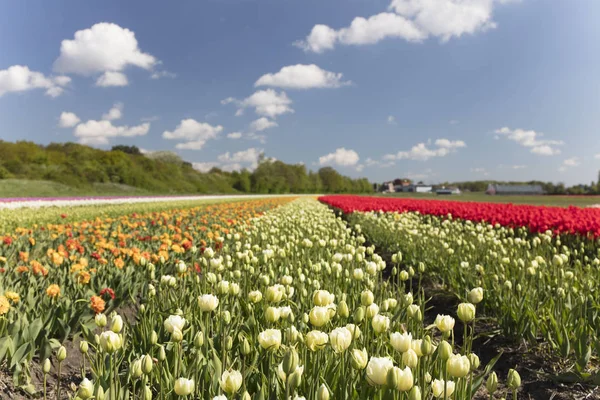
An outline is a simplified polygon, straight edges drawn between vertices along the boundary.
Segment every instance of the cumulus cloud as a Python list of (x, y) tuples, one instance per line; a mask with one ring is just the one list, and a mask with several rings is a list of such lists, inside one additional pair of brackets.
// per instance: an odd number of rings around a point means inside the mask
[(396, 124), (396, 120), (394, 116), (391, 115), (387, 117), (387, 123), (391, 125), (395, 125)]
[(113, 106), (107, 113), (102, 115), (102, 119), (110, 121), (115, 120), (122, 118), (122, 111), (124, 106), (123, 103), (117, 103), (113, 105)]
[(234, 140), (239, 139), (242, 137), (242, 133), (240, 132), (232, 132), (227, 134), (227, 138), (232, 139)]
[(559, 168), (559, 171), (563, 172), (570, 168), (576, 167), (582, 164), (578, 157), (573, 157), (564, 160)]
[(211, 169), (218, 166), (218, 162), (195, 162), (191, 164), (193, 168), (203, 173), (209, 172)]
[(126, 137), (143, 136), (147, 134), (150, 127), (150, 123), (145, 123), (135, 126), (114, 126), (110, 121), (104, 120), (99, 121), (93, 120), (88, 121), (77, 125), (74, 131), (75, 136), (79, 138), (81, 144), (94, 144), (99, 145), (108, 144), (110, 138), (119, 137)]
[(236, 116), (242, 115), (244, 108), (254, 108), (256, 113), (256, 114), (271, 118), (275, 118), (279, 115), (287, 113), (292, 113), (295, 111), (290, 107), (292, 102), (284, 91), (278, 92), (272, 89), (263, 90), (257, 91), (247, 98), (241, 101), (231, 97), (225, 99), (220, 102), (224, 105), (232, 103), (238, 105), (238, 111), (236, 112)]
[(127, 78), (122, 72), (128, 67), (138, 67), (143, 69), (150, 70), (158, 63), (157, 59), (150, 54), (142, 52), (139, 46), (134, 32), (113, 23), (102, 22), (94, 25), (90, 28), (76, 31), (73, 39), (66, 39), (61, 42), (60, 55), (54, 63), (54, 71), (62, 73), (69, 73), (90, 76), (102, 74), (95, 84), (99, 86), (123, 86), (127, 84)]
[(466, 147), (465, 141), (459, 140), (453, 141), (446, 139), (437, 139), (434, 143), (435, 147), (428, 147), (431, 143), (419, 143), (407, 151), (400, 151), (395, 154), (387, 154), (382, 158), (387, 161), (407, 159), (410, 160), (414, 160), (425, 161), (431, 158), (438, 157), (443, 157), (455, 151), (460, 148)]
[(330, 88), (337, 88), (352, 83), (348, 81), (342, 81), (343, 74), (327, 71), (314, 64), (306, 65), (298, 64), (283, 67), (279, 72), (266, 74), (260, 77), (255, 83), (254, 87), (265, 86), (293, 89)]
[(359, 163), (360, 158), (357, 152), (350, 149), (346, 149), (342, 147), (335, 150), (335, 152), (330, 153), (319, 158), (319, 164), (322, 165), (353, 166)]
[(35, 89), (46, 89), (45, 94), (51, 97), (56, 97), (60, 95), (64, 92), (64, 87), (70, 83), (72, 79), (67, 76), (46, 77), (43, 73), (30, 70), (27, 66), (19, 65), (14, 65), (4, 70), (0, 70), (0, 97), (7, 93), (16, 92), (22, 92)]
[(202, 149), (205, 144), (208, 140), (215, 139), (223, 129), (222, 125), (213, 126), (207, 123), (197, 121), (193, 119), (183, 119), (179, 124), (174, 131), (164, 131), (162, 137), (166, 139), (177, 140), (182, 140), (186, 142), (182, 143), (178, 143), (175, 147), (179, 149), (198, 150)]
[(218, 160), (221, 164), (223, 169), (229, 171), (242, 169), (242, 166), (252, 170), (255, 169), (258, 164), (258, 160), (263, 151), (262, 149), (254, 148), (249, 148), (249, 149), (233, 153), (227, 152), (218, 156)]
[(532, 130), (516, 129), (511, 129), (507, 127), (503, 127), (494, 131), (497, 137), (505, 137), (515, 142), (524, 147), (530, 148), (530, 152), (535, 154), (548, 156), (560, 154), (562, 152), (556, 147), (564, 144), (563, 140), (554, 140), (542, 139), (544, 133), (537, 132)]
[(351, 45), (360, 45), (373, 44), (388, 38), (398, 38), (411, 42), (419, 42), (431, 37), (436, 37), (445, 42), (454, 37), (460, 37), (466, 34), (473, 34), (497, 27), (492, 18), (495, 3), (505, 3), (507, 0), (392, 0), (387, 11), (366, 18), (357, 16), (348, 27), (337, 29), (321, 24), (315, 25), (305, 39), (293, 44), (309, 52), (321, 53), (335, 48), (336, 44)]
[(71, 128), (75, 126), (80, 122), (80, 118), (75, 114), (71, 112), (62, 112), (59, 118), (59, 127), (64, 128)]
[(258, 132), (263, 131), (270, 128), (276, 127), (279, 125), (274, 121), (272, 121), (265, 117), (262, 117), (256, 120), (255, 120), (250, 123), (250, 130), (254, 132)]
[(127, 77), (124, 73), (111, 71), (107, 71), (99, 77), (96, 81), (96, 86), (101, 87), (120, 87), (127, 86), (129, 83)]

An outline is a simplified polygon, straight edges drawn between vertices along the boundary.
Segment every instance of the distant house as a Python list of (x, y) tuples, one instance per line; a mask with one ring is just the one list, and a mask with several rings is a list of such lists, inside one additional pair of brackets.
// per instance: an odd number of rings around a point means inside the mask
[(457, 195), (461, 193), (460, 189), (456, 187), (449, 187), (447, 188), (443, 187), (436, 190), (436, 192), (437, 195)]
[(485, 194), (492, 195), (543, 195), (544, 191), (541, 185), (511, 185), (493, 184), (489, 184)]

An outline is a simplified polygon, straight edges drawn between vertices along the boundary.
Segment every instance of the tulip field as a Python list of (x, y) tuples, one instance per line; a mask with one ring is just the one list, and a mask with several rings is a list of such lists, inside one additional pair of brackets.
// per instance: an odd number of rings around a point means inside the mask
[[(0, 399), (219, 399), (282, 399), (287, 400), (370, 399), (415, 400), (448, 399), (550, 399), (549, 392), (530, 390), (528, 378), (536, 376), (557, 391), (555, 399), (600, 398), (599, 356), (600, 352), (600, 210), (501, 205), (345, 196), (287, 197), (196, 201), (192, 198), (170, 203), (160, 202), (93, 206), (64, 205), (59, 208), (0, 214)], [(543, 371), (533, 371), (528, 359), (533, 352), (548, 362)], [(522, 358), (505, 358), (508, 347), (522, 351)], [(446, 296), (442, 302), (435, 299), (433, 290)]]

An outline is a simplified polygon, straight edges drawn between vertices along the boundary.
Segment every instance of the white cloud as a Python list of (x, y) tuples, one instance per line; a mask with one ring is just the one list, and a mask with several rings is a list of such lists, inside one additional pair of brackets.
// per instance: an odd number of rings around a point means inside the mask
[(222, 169), (228, 171), (239, 170), (243, 168), (243, 166), (251, 170), (255, 169), (258, 164), (258, 159), (263, 151), (262, 149), (254, 148), (249, 148), (249, 149), (233, 153), (227, 152), (218, 156), (218, 160), (222, 165)]
[(129, 83), (126, 75), (120, 72), (108, 71), (97, 78), (96, 82), (96, 86), (101, 87), (120, 87), (127, 86)]
[(540, 139), (543, 137), (543, 133), (537, 132), (532, 130), (516, 129), (511, 129), (506, 127), (495, 130), (495, 134), (499, 137), (504, 136), (524, 147), (531, 148), (530, 152), (539, 155), (556, 155), (561, 153), (560, 149), (559, 149), (554, 146), (559, 146), (564, 144), (564, 142), (560, 140), (554, 140)]
[(272, 121), (265, 117), (262, 117), (258, 119), (251, 122), (250, 126), (250, 130), (254, 132), (258, 132), (263, 131), (270, 128), (276, 127), (279, 125), (274, 121)]
[(428, 143), (419, 143), (411, 148), (409, 151), (400, 151), (395, 154), (387, 154), (383, 156), (383, 159), (388, 161), (395, 160), (400, 160), (404, 159), (424, 161), (434, 157), (443, 157), (455, 151), (459, 148), (467, 147), (466, 146), (465, 142), (461, 140), (452, 141), (447, 139), (436, 139), (435, 144), (436, 148), (427, 147), (431, 144), (429, 140)]
[(179, 124), (174, 131), (164, 131), (162, 137), (166, 139), (182, 140), (186, 143), (177, 143), (176, 148), (181, 149), (198, 150), (202, 149), (206, 142), (211, 139), (215, 139), (223, 129), (222, 125), (213, 126), (207, 123), (197, 121), (193, 119), (183, 119)]
[(362, 172), (363, 168), (364, 170), (365, 165), (364, 164), (360, 164), (356, 166), (355, 169), (358, 172)]
[(326, 88), (337, 88), (352, 83), (348, 81), (342, 81), (343, 73), (336, 73), (324, 70), (314, 64), (306, 65), (298, 64), (283, 67), (278, 73), (269, 73), (262, 76), (255, 82), (255, 87), (266, 86), (295, 89)]
[(458, 124), (460, 122), (457, 120), (451, 120), (450, 119), (449, 124), (454, 125)]
[(110, 121), (115, 120), (122, 118), (123, 103), (117, 103), (113, 105), (113, 106), (108, 112), (108, 113), (102, 115), (102, 119)]
[(393, 37), (402, 38), (409, 41), (419, 41), (425, 39), (426, 35), (417, 28), (413, 22), (399, 15), (392, 13), (384, 12), (367, 18), (357, 17), (351, 22), (350, 26), (336, 31), (332, 28), (325, 25), (318, 25), (314, 26), (311, 32), (304, 41), (298, 41), (293, 44), (307, 51), (318, 53), (333, 49), (336, 43), (348, 45), (363, 45), (376, 43), (383, 39)]
[(387, 123), (391, 125), (395, 125), (396, 124), (396, 120), (394, 116), (391, 115), (387, 117)]
[(319, 157), (319, 164), (321, 165), (332, 164), (342, 166), (352, 166), (357, 164), (360, 159), (358, 153), (354, 150), (342, 148), (338, 148), (335, 152)]
[(466, 146), (465, 142), (461, 140), (453, 141), (447, 139), (441, 138), (443, 139), (438, 139), (435, 141), (435, 145), (439, 147), (451, 149), (461, 148)]
[[(395, 165), (395, 163), (392, 159), (392, 161), (382, 162), (371, 158), (367, 158), (364, 163), (366, 167), (374, 167), (387, 168), (391, 167)], [(395, 160), (395, 155), (394, 158)]]
[(43, 73), (32, 71), (26, 66), (18, 65), (14, 65), (4, 70), (0, 70), (0, 98), (6, 93), (21, 92), (36, 89), (46, 89), (45, 94), (51, 97), (56, 97), (60, 95), (64, 92), (64, 87), (71, 83), (71, 78), (66, 76), (46, 77)]
[(400, 38), (410, 42), (419, 42), (431, 37), (437, 37), (443, 42), (447, 41), (453, 37), (459, 37), (466, 34), (471, 34), (497, 27), (492, 18), (494, 2), (503, 3), (507, 0), (392, 0), (387, 12), (383, 12), (367, 18), (356, 17), (349, 26), (338, 30), (322, 24), (315, 25), (306, 39), (293, 44), (307, 51), (318, 53), (333, 49), (336, 44), (355, 45), (373, 44), (388, 38)]
[(595, 159), (600, 159), (600, 153), (596, 154), (594, 156)]
[(176, 78), (177, 75), (168, 71), (166, 71), (162, 70), (164, 71), (156, 71), (151, 74), (151, 79), (170, 78)]
[(576, 167), (582, 164), (578, 157), (573, 157), (564, 160), (559, 168), (559, 171), (563, 172), (570, 168)]
[(263, 90), (257, 91), (247, 98), (241, 101), (234, 98), (230, 97), (221, 101), (223, 105), (232, 103), (236, 104), (239, 108), (236, 113), (236, 116), (242, 115), (244, 108), (254, 108), (257, 115), (259, 115), (274, 118), (282, 114), (295, 112), (290, 106), (292, 102), (284, 91), (279, 93), (272, 89)]
[(236, 139), (240, 139), (242, 137), (242, 133), (240, 132), (232, 132), (227, 134), (227, 138), (235, 140)]
[(470, 171), (477, 174), (481, 174), (485, 176), (489, 176), (489, 172), (484, 168), (482, 167), (478, 167), (474, 168), (471, 168)]
[(127, 79), (121, 72), (130, 66), (151, 70), (158, 62), (155, 57), (140, 50), (134, 31), (124, 28), (116, 24), (102, 22), (94, 25), (90, 28), (75, 32), (73, 39), (66, 39), (61, 42), (60, 55), (54, 63), (54, 70), (63, 73), (70, 73), (88, 76), (103, 74), (97, 81), (97, 86), (125, 86)]
[(259, 157), (263, 150), (256, 148), (250, 148), (243, 151), (239, 151), (232, 154), (229, 152), (227, 152), (218, 156), (218, 160), (222, 162), (233, 163), (231, 162), (242, 163), (253, 163), (257, 161)]
[(193, 168), (203, 173), (209, 172), (211, 169), (218, 166), (218, 162), (195, 162), (191, 164)]
[(80, 118), (75, 114), (71, 112), (62, 112), (59, 118), (59, 127), (66, 128), (71, 128), (75, 126), (80, 122)]
[(145, 123), (135, 126), (115, 126), (109, 121), (103, 120), (99, 121), (93, 120), (88, 121), (77, 125), (74, 131), (75, 136), (80, 139), (80, 143), (87, 144), (106, 144), (109, 142), (109, 138), (118, 137), (125, 137), (142, 136), (147, 134), (150, 127), (150, 123)]
[(251, 132), (246, 135), (246, 139), (253, 140), (255, 140), (261, 143), (262, 144), (266, 143), (266, 136), (261, 134), (258, 134), (254, 132)]

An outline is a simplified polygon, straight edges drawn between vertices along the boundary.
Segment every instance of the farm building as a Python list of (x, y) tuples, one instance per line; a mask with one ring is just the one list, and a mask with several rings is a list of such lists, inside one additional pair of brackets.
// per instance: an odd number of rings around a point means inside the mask
[(486, 190), (486, 194), (491, 195), (540, 195), (545, 194), (541, 185), (512, 185), (490, 184)]
[(396, 187), (396, 192), (404, 192), (425, 193), (429, 193), (433, 191), (433, 190), (432, 186), (420, 183), (418, 184), (412, 184), (405, 186), (400, 187)]
[(447, 188), (444, 187), (440, 188), (435, 191), (437, 195), (456, 195), (461, 193), (460, 189), (456, 187), (449, 187)]

